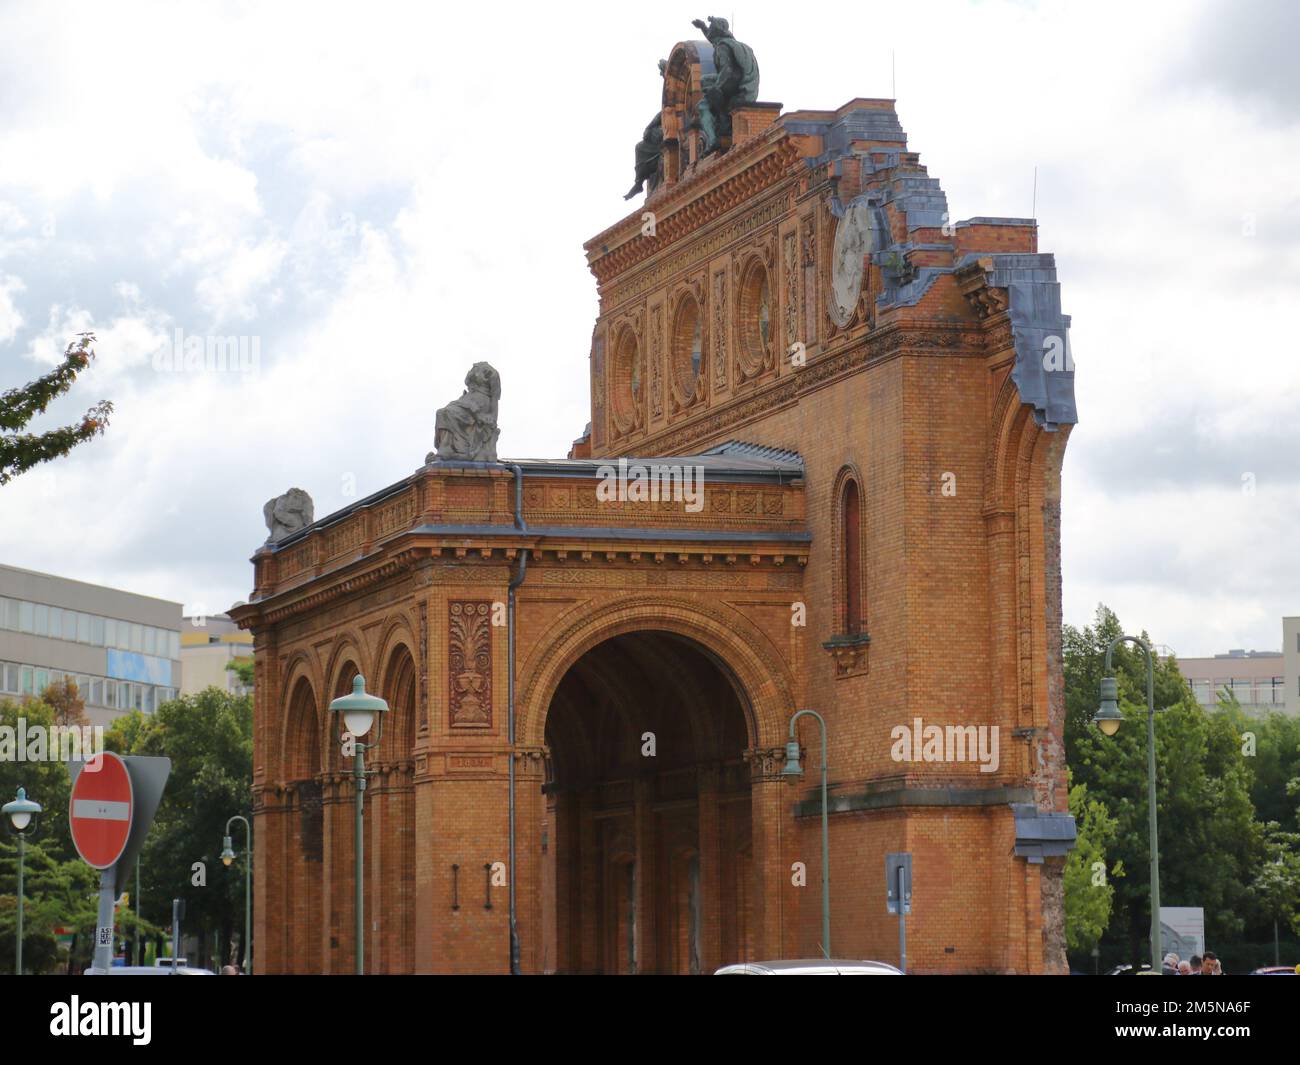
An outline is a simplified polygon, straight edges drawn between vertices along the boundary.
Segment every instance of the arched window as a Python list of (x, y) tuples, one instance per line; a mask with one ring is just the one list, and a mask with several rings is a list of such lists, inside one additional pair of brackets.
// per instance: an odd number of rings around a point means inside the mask
[(859, 486), (853, 477), (847, 477), (843, 485), (840, 510), (841, 521), (842, 569), (841, 587), (843, 599), (842, 608), (843, 634), (853, 636), (865, 633), (861, 568), (861, 519)]

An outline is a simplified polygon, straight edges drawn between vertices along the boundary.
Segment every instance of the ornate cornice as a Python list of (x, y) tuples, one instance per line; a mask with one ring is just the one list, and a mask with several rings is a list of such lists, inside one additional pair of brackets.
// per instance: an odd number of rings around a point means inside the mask
[(697, 187), (714, 176), (708, 169), (671, 187), (672, 191), (654, 205), (655, 233), (653, 237), (641, 237), (641, 212), (636, 212), (586, 244), (591, 269), (601, 287), (636, 265), (733, 210), (749, 205), (755, 197), (781, 180), (801, 156), (798, 146), (785, 136), (774, 144), (761, 137), (731, 150), (723, 159), (734, 165), (733, 155), (748, 156), (765, 149), (769, 152), (720, 182), (701, 193)]

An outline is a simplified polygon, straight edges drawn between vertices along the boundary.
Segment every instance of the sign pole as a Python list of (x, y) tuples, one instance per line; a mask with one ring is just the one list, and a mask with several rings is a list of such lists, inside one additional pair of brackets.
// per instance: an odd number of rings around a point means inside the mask
[(905, 974), (907, 970), (906, 937), (906, 917), (911, 908), (912, 868), (912, 856), (910, 852), (886, 853), (886, 896), (887, 912), (899, 916), (899, 929), (900, 971)]
[(906, 975), (907, 967), (905, 922), (906, 920), (906, 908), (902, 901), (904, 897), (905, 881), (905, 869), (900, 865), (897, 872), (898, 879), (899, 919), (900, 965), (902, 972)]
[(365, 746), (357, 740), (356, 745), (354, 774), (356, 783), (355, 814), (355, 860), (356, 864), (355, 887), (355, 975), (364, 975), (364, 958), (365, 950), (364, 927), (364, 846), (363, 817), (366, 782), (363, 751)]
[[(22, 866), (23, 848), (27, 842), (22, 836), (18, 836), (18, 943), (14, 957), (13, 971), (19, 978), (22, 974)], [(1273, 922), (1274, 939), (1277, 939), (1278, 922)]]
[(97, 927), (92, 965), (93, 970), (106, 974), (112, 965), (114, 927), (115, 879), (115, 865), (102, 870), (99, 895)]
[(181, 931), (181, 925), (185, 912), (184, 899), (173, 899), (172, 922), (172, 957), (171, 974), (176, 975), (178, 971), (182, 940)]

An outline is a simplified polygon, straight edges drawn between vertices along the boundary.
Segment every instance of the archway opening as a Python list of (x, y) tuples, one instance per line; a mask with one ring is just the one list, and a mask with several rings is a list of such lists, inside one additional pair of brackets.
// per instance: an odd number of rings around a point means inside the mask
[(322, 902), (324, 818), (321, 781), (322, 761), (316, 697), (309, 680), (301, 676), (293, 687), (289, 707), (285, 754), (287, 783), (292, 797), (287, 818), (283, 824), (289, 873), (285, 879), (286, 897), (281, 901), (286, 919), (269, 932), (282, 938), (281, 955), (288, 973), (321, 973), (323, 962), (320, 935), (308, 935), (303, 943), (293, 942), (294, 929), (315, 929), (318, 925)]
[(743, 755), (751, 743), (750, 713), (744, 693), (729, 669), (699, 643), (669, 632), (645, 631), (611, 637), (585, 653), (560, 679), (546, 718), (545, 737), (550, 754), (546, 804), (547, 834), (544, 892), (547, 967), (559, 972), (704, 974), (726, 961), (749, 957), (753, 926), (749, 767)]

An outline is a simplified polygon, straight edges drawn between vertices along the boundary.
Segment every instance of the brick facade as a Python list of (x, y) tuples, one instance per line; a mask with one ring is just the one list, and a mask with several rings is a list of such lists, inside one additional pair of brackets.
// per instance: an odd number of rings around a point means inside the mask
[[(491, 467), (438, 463), (256, 555), (254, 597), (233, 615), (256, 636), (255, 937), (262, 972), (352, 971), (352, 786), (326, 706), (358, 670), (391, 705), (366, 804), (367, 969), (382, 972), (504, 972), (511, 966), (508, 887), (492, 884), (494, 862), (508, 863), (509, 764), (515, 764), (516, 888), (521, 970), (704, 972), (742, 958), (816, 956), (820, 937), (820, 734), (803, 718), (804, 776), (792, 785), (781, 773), (790, 714), (807, 706), (823, 715), (829, 732), (832, 953), (897, 961), (897, 921), (884, 911), (884, 854), (911, 851), (916, 884), (908, 947), (911, 972), (1064, 972), (1060, 857), (1037, 864), (1017, 855), (1014, 802), (1065, 811), (1060, 645), (1059, 472), (1072, 417), (1072, 375), (1045, 383), (1031, 362), (1054, 273), (1027, 220), (949, 222), (939, 188), (908, 149), (890, 101), (856, 100), (833, 112), (785, 112), (763, 103), (736, 114), (729, 151), (700, 160), (694, 130), (669, 145), (663, 180), (644, 205), (585, 245), (601, 298), (592, 351), (592, 428), (567, 461)], [(693, 456), (729, 441), (751, 442), (705, 459), (703, 506), (598, 498), (599, 463), (617, 456)], [(997, 729), (999, 760), (993, 772), (972, 761), (896, 761), (894, 729), (922, 724)], [(516, 611), (515, 744), (509, 744), (508, 584), (527, 558)], [(844, 531), (845, 489), (856, 485), (857, 530)], [(837, 237), (856, 208), (866, 246)], [(840, 301), (861, 253), (861, 282)], [(791, 883), (797, 862), (807, 866), (806, 887)]]

